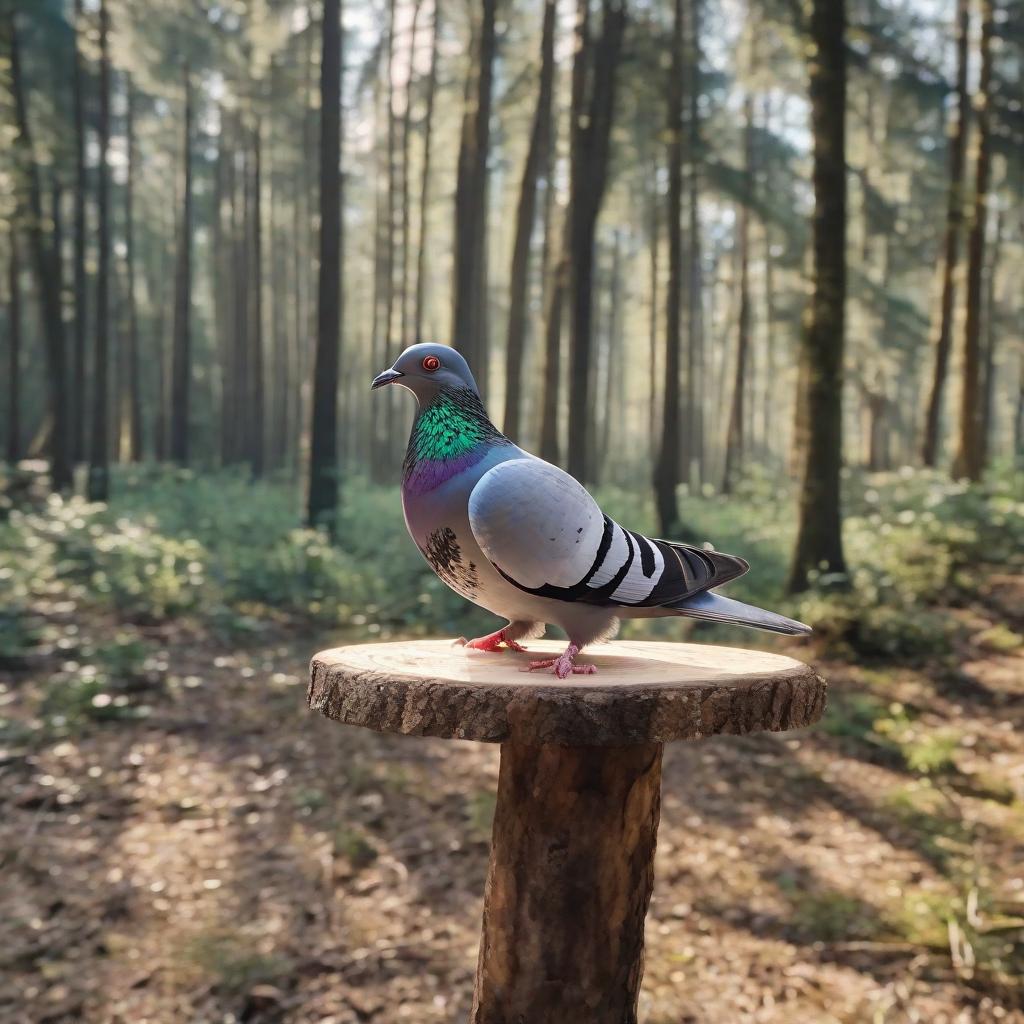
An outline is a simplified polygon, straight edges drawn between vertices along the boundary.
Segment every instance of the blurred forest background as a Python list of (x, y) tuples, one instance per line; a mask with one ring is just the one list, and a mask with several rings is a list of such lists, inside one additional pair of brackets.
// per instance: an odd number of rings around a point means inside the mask
[[(496, 766), (494, 750), (342, 731), (303, 710), (304, 665), (313, 649), (347, 640), (481, 632), (490, 620), (437, 582), (404, 532), (397, 485), (413, 400), (397, 388), (370, 395), (369, 380), (415, 340), (452, 342), (469, 358), (494, 421), (526, 448), (573, 471), (630, 527), (719, 546), (753, 563), (729, 593), (804, 618), (817, 633), (793, 651), (820, 664), (832, 687), (825, 723), (801, 736), (713, 740), (669, 751), (643, 1009), (647, 1022), (1024, 1022), (1024, 2), (1004, 0), (346, 0), (0, 0), (0, 866), (12, 883), (0, 898), (0, 1021), (450, 1022), (467, 1015)], [(629, 624), (628, 635), (766, 645), (750, 632), (665, 621)]]

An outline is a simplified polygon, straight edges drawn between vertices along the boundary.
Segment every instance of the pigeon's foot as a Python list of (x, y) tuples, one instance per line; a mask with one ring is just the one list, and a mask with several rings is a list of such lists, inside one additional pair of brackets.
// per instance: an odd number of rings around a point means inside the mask
[(523, 671), (531, 671), (551, 670), (560, 679), (564, 679), (573, 674), (596, 674), (596, 666), (591, 664), (581, 665), (575, 665), (575, 659), (580, 650), (579, 646), (571, 642), (564, 653), (560, 656), (531, 662)]
[(456, 645), (470, 649), (493, 653), (500, 652), (503, 648), (519, 652), (526, 652), (527, 649), (514, 640), (506, 636), (508, 626), (486, 636), (469, 640), (461, 638), (455, 641)]

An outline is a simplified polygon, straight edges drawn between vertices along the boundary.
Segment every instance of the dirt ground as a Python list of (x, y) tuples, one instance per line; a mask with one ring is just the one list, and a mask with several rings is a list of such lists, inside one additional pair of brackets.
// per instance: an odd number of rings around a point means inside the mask
[[(334, 1024), (463, 1021), (470, 1005), (498, 752), (493, 746), (383, 736), (327, 721), (305, 710), (306, 661), (329, 637), (292, 635), (272, 624), (241, 648), (182, 625), (144, 632), (155, 654), (144, 687), (145, 717), (90, 722), (73, 731), (0, 745), (0, 1017), (2, 1024), (228, 1024)], [(952, 662), (898, 670), (816, 661), (830, 683), (831, 716), (821, 726), (796, 734), (673, 744), (666, 753), (663, 808), (640, 1018), (648, 1024), (1023, 1022), (1024, 953), (1024, 654), (983, 647), (997, 613), (984, 608), (963, 611), (966, 639)], [(867, 695), (890, 703), (903, 744), (914, 730), (954, 750), (941, 770), (913, 770), (896, 747), (851, 726)], [(31, 725), (46, 678), (59, 664), (59, 650), (38, 664), (0, 674), (2, 714)], [(99, 619), (76, 627), (100, 635), (114, 625)], [(901, 707), (916, 711), (904, 729)]]

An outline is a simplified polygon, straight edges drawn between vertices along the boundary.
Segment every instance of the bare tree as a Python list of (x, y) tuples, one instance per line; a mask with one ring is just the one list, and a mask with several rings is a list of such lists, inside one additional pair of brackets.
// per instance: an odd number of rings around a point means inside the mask
[(981, 393), (981, 323), (983, 299), (983, 279), (991, 165), (992, 50), (995, 27), (994, 0), (982, 0), (982, 24), (980, 44), (981, 65), (976, 99), (975, 180), (974, 204), (969, 231), (967, 249), (966, 310), (963, 347), (963, 368), (958, 446), (953, 468), (954, 475), (976, 481), (980, 480), (984, 471), (982, 429), (983, 421), (983, 403)]
[(75, 169), (73, 231), (74, 344), (72, 377), (70, 395), (72, 412), (71, 417), (70, 458), (76, 463), (83, 461), (86, 454), (86, 371), (87, 337), (86, 213), (87, 183), (85, 148), (85, 80), (80, 43), (84, 27), (82, 0), (74, 0), (75, 46), (73, 73), (73, 92)]
[(626, 11), (620, 0), (603, 0), (601, 30), (596, 40), (591, 39), (589, 0), (579, 0), (576, 31), (577, 45), (573, 71), (573, 97), (570, 154), (571, 171), (569, 288), (570, 338), (570, 384), (573, 395), (568, 422), (568, 472), (584, 480), (592, 468), (590, 459), (594, 426), (591, 387), (594, 252), (596, 226), (608, 180), (611, 129), (615, 100), (617, 68), (626, 26)]
[(547, 162), (551, 133), (554, 75), (554, 45), (556, 14), (556, 0), (545, 0), (541, 45), (541, 71), (537, 98), (526, 159), (523, 170), (516, 216), (516, 228), (509, 291), (509, 313), (506, 352), (504, 434), (517, 439), (520, 433), (522, 371), (528, 314), (528, 292), (530, 253), (536, 216), (537, 187), (540, 175)]
[(846, 87), (845, 0), (813, 0), (809, 26), (813, 49), (809, 61), (815, 209), (813, 219), (813, 292), (801, 342), (802, 380), (806, 392), (799, 398), (805, 410), (804, 426), (815, 425), (803, 440), (803, 474), (799, 503), (797, 540), (788, 585), (790, 592), (806, 590), (813, 573), (846, 574), (841, 531), (840, 471), (842, 458), (842, 405), (846, 278), (845, 248), (846, 232), (846, 171), (845, 138)]
[(486, 396), (488, 375), (487, 298), (487, 230), (488, 162), (493, 84), (493, 67), (496, 44), (495, 25), (498, 0), (480, 0), (480, 22), (475, 22), (471, 61), (466, 83), (454, 203), (454, 252), (452, 341), (470, 363), (482, 395)]
[(109, 333), (111, 329), (110, 312), (110, 278), (111, 244), (109, 202), (110, 180), (110, 109), (111, 75), (109, 52), (109, 15), (106, 0), (101, 0), (99, 11), (100, 38), (99, 157), (97, 192), (97, 231), (96, 324), (92, 424), (87, 494), (90, 501), (106, 501), (109, 495), (108, 376)]
[(666, 227), (668, 241), (669, 273), (666, 296), (665, 353), (665, 379), (662, 412), (661, 440), (654, 475), (655, 502), (660, 531), (667, 537), (679, 531), (680, 518), (677, 493), (680, 476), (681, 410), (680, 401), (681, 344), (682, 340), (680, 304), (683, 278), (682, 212), (682, 126), (684, 65), (684, 23), (683, 0), (674, 0), (671, 58), (667, 86), (668, 189)]
[(434, 111), (437, 82), (438, 44), (441, 27), (441, 0), (434, 0), (430, 63), (427, 75), (424, 121), (423, 149), (419, 203), (419, 222), (413, 339), (417, 343), (422, 341), (425, 283), (425, 261), (428, 242), (428, 218)]
[(321, 525), (334, 532), (338, 501), (337, 436), (338, 398), (338, 376), (340, 353), (342, 231), (341, 210), (341, 94), (342, 38), (340, 0), (324, 0), (320, 86), (320, 254), (317, 326), (310, 463), (310, 483), (307, 518), (310, 525)]
[(13, 466), (21, 457), (21, 424), (20, 420), (21, 402), (21, 323), (20, 272), (17, 230), (12, 226), (9, 234), (8, 295), (8, 348), (7, 373), (8, 379), (7, 432), (5, 450), (6, 461)]
[(249, 249), (249, 286), (247, 290), (252, 306), (250, 317), (251, 335), (248, 341), (250, 349), (248, 364), (249, 370), (249, 391), (247, 405), (249, 424), (249, 435), (247, 439), (247, 453), (253, 478), (261, 478), (265, 468), (265, 397), (264, 338), (262, 188), (262, 145), (260, 124), (257, 118), (251, 133), (252, 160), (251, 193), (251, 245)]
[(124, 392), (128, 425), (128, 458), (134, 462), (140, 461), (143, 455), (138, 317), (136, 294), (136, 257), (134, 211), (134, 188), (137, 158), (135, 142), (134, 123), (136, 96), (130, 77), (125, 75), (127, 102), (125, 131), (126, 135), (127, 158), (125, 192), (125, 258), (127, 318), (127, 385)]
[(744, 155), (743, 188), (738, 216), (739, 306), (737, 322), (737, 348), (731, 407), (726, 443), (722, 493), (731, 494), (743, 459), (746, 421), (745, 406), (747, 383), (747, 368), (750, 352), (751, 330), (751, 303), (749, 273), (750, 251), (750, 208), (753, 198), (753, 102), (751, 93), (747, 91), (744, 102)]
[(957, 34), (956, 38), (957, 66), (956, 89), (957, 100), (949, 141), (949, 181), (943, 251), (941, 293), (932, 382), (926, 411), (922, 447), (922, 460), (926, 466), (935, 467), (938, 457), (941, 415), (952, 342), (955, 290), (955, 277), (964, 209), (963, 180), (970, 105), (967, 78), (968, 74), (969, 0), (957, 0)]
[(10, 46), (10, 83), (14, 104), (17, 133), (15, 143), (22, 171), (27, 181), (28, 209), (23, 214), (31, 250), (41, 310), (46, 349), (49, 402), (52, 427), (50, 432), (51, 484), (55, 490), (67, 490), (72, 484), (72, 475), (68, 444), (68, 412), (66, 377), (66, 360), (58, 267), (59, 254), (53, 245), (48, 245), (45, 235), (40, 172), (35, 156), (29, 123), (21, 63), (20, 43), (15, 13), (11, 10), (6, 17)]
[(169, 453), (171, 460), (185, 466), (189, 460), (189, 425), (191, 386), (191, 302), (193, 203), (192, 158), (192, 89), (190, 71), (187, 63), (183, 70), (184, 100), (183, 139), (183, 191), (176, 271), (171, 376), (171, 392)]

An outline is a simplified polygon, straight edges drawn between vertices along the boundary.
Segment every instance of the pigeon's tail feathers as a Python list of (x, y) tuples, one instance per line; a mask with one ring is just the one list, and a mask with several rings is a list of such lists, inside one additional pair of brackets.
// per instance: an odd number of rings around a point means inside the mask
[(669, 606), (681, 615), (699, 619), (745, 626), (784, 635), (804, 635), (812, 633), (812, 629), (799, 621), (707, 591), (706, 591)]
[(749, 569), (749, 564), (745, 559), (706, 547), (699, 547), (681, 542), (661, 539), (652, 542), (670, 550), (688, 566), (694, 578), (692, 586), (705, 590), (723, 585), (745, 574)]

